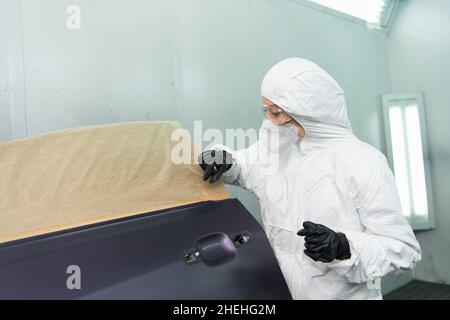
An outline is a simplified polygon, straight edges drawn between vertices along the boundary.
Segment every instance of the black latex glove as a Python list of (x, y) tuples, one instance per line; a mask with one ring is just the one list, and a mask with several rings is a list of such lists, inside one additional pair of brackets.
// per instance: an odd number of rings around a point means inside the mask
[(199, 160), (199, 164), (204, 171), (203, 180), (205, 181), (211, 178), (208, 182), (213, 183), (221, 177), (223, 173), (229, 170), (233, 162), (231, 154), (225, 151), (208, 150), (201, 153)]
[(330, 262), (335, 259), (342, 260), (349, 259), (351, 256), (349, 243), (344, 233), (338, 233), (325, 226), (308, 221), (303, 223), (303, 229), (296, 233), (300, 236), (305, 236), (305, 248), (304, 253), (312, 259), (316, 261), (325, 262)]

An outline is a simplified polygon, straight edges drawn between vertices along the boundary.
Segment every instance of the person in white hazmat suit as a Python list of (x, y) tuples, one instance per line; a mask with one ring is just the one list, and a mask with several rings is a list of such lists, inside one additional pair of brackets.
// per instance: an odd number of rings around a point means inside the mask
[[(394, 178), (385, 158), (379, 151), (358, 139), (353, 133), (347, 116), (345, 96), (339, 85), (322, 69), (306, 59), (291, 58), (282, 61), (271, 68), (262, 81), (261, 91), (266, 117), (260, 130), (259, 140), (245, 150), (232, 151), (224, 146), (215, 146), (201, 153), (200, 164), (204, 171), (204, 179), (213, 182), (223, 176), (224, 182), (240, 186), (254, 193), (259, 199), (264, 228), (274, 251), (293, 298), (298, 299), (382, 299), (378, 280), (387, 274), (412, 268), (421, 258), (421, 249), (406, 218), (402, 213)], [(261, 154), (263, 149), (268, 154), (275, 152), (278, 158), (278, 170), (267, 173), (261, 162), (248, 160), (250, 154)], [(268, 137), (275, 131), (278, 135), (276, 149)]]

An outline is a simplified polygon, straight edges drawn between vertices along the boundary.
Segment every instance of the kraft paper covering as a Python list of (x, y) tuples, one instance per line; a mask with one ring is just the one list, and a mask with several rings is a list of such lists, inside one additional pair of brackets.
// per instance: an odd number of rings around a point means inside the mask
[[(70, 129), (0, 144), (0, 243), (128, 216), (202, 201), (224, 199), (230, 197), (222, 182), (211, 184), (202, 180), (202, 169), (195, 163), (177, 165), (171, 159), (172, 147), (181, 141), (171, 141), (172, 130), (182, 127), (176, 122), (132, 122)], [(195, 157), (195, 151), (190, 154)]]

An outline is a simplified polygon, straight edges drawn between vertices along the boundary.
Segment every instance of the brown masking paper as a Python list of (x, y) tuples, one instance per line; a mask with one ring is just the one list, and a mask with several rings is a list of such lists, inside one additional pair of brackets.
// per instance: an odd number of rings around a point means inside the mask
[(156, 210), (209, 200), (220, 200), (230, 197), (222, 182), (211, 184), (202, 180), (202, 169), (195, 163), (177, 165), (171, 159), (172, 148), (181, 142), (171, 140), (172, 131), (182, 126), (176, 122), (132, 122), (70, 129), (0, 144), (0, 243), (124, 217)]

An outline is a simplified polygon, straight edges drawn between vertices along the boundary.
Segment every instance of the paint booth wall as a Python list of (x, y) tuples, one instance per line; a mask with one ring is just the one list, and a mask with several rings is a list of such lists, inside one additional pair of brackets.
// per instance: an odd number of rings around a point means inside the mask
[[(229, 1), (133, 0), (128, 1), (110, 0), (21, 0), (1, 0), (0, 23), (8, 22), (10, 36), (0, 37), (0, 70), (2, 87), (8, 87), (9, 95), (2, 92), (0, 103), (1, 121), (0, 139), (5, 140), (71, 127), (122, 121), (149, 120), (179, 120), (192, 131), (194, 120), (203, 120), (203, 128), (259, 128), (261, 119), (259, 88), (262, 77), (270, 66), (287, 57), (297, 56), (311, 59), (330, 72), (347, 92), (350, 116), (354, 130), (361, 138), (384, 151), (383, 133), (379, 95), (391, 90), (387, 44), (387, 36), (288, 0), (233, 0)], [(73, 3), (81, 8), (81, 29), (71, 31), (66, 27), (67, 9)], [(238, 195), (255, 215), (259, 216), (258, 204), (250, 194), (233, 189), (234, 194)], [(9, 79), (5, 76), (9, 58), (12, 62)], [(0, 28), (3, 36), (5, 28)]]
[[(289, 0), (231, 0), (227, 1), (193, 0), (120, 0), (0, 0), (0, 88), (7, 88), (0, 92), (0, 140), (8, 140), (65, 128), (122, 121), (149, 120), (177, 120), (192, 131), (194, 120), (203, 120), (203, 128), (259, 128), (262, 118), (259, 89), (263, 75), (275, 63), (285, 58), (296, 56), (311, 59), (329, 72), (340, 84), (347, 93), (349, 114), (355, 134), (384, 152), (385, 146), (379, 94), (392, 91), (388, 51), (388, 39), (386, 35)], [(258, 201), (250, 193), (230, 186), (232, 194), (240, 199), (259, 221), (260, 217)], [(81, 30), (69, 30), (66, 26), (68, 5), (78, 5), (81, 10)], [(411, 279), (408, 272), (401, 278), (387, 281), (385, 287), (389, 290)]]
[(11, 108), (10, 89), (9, 60), (9, 35), (7, 15), (7, 3), (2, 0), (0, 2), (0, 142), (12, 139), (12, 121), (10, 112)]
[(425, 110), (428, 133), (433, 200), (436, 225), (434, 230), (417, 232), (416, 235), (422, 247), (423, 253), (422, 261), (417, 266), (415, 270), (415, 277), (420, 280), (435, 282), (450, 283), (450, 211), (450, 124), (450, 16), (450, 0), (436, 0), (418, 1), (410, 0), (401, 2), (391, 33), (389, 41), (389, 49), (391, 60), (392, 82), (394, 92), (423, 92), (425, 100)]

